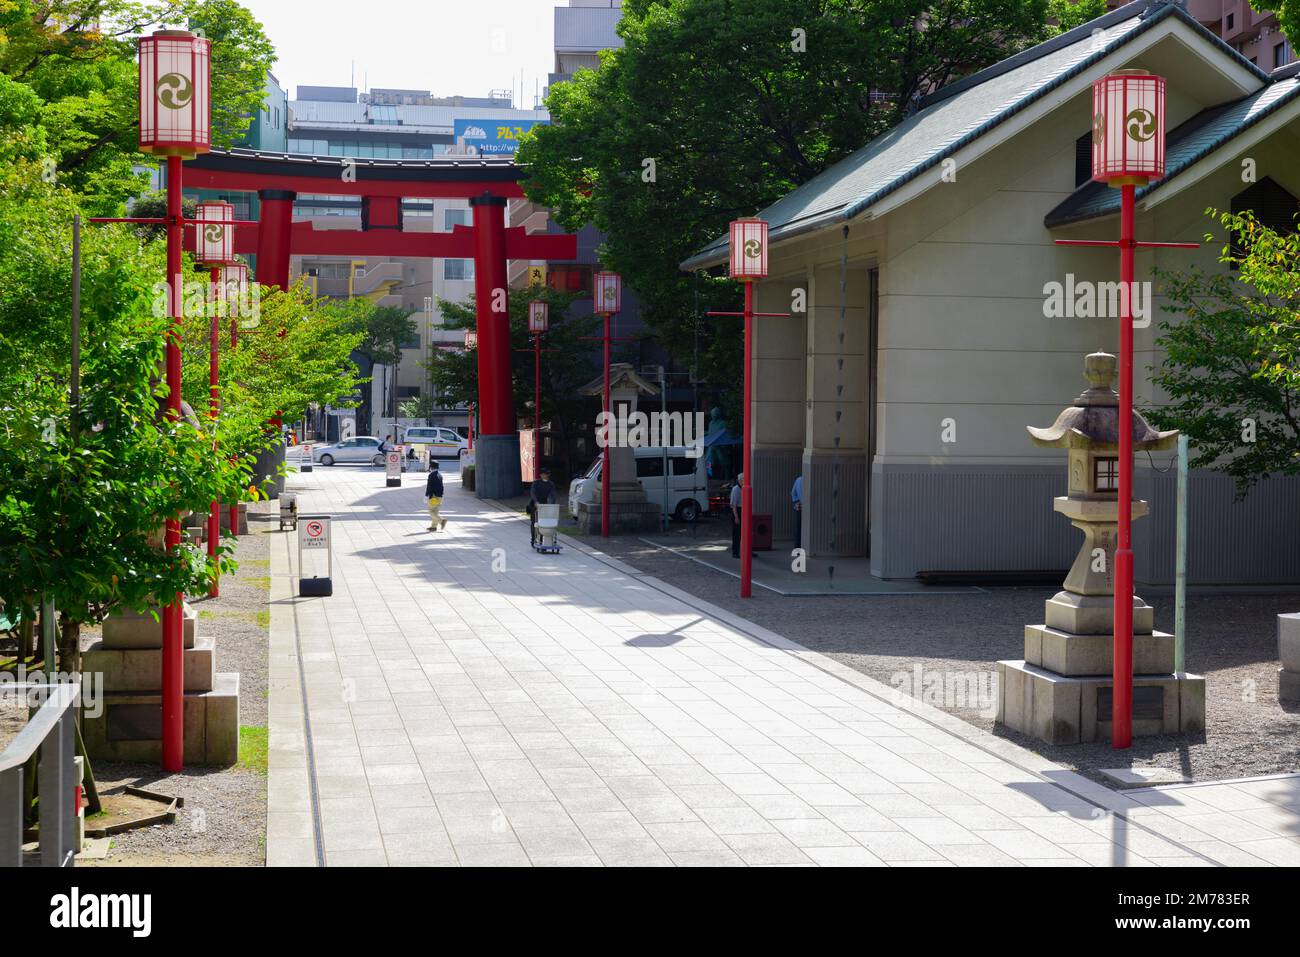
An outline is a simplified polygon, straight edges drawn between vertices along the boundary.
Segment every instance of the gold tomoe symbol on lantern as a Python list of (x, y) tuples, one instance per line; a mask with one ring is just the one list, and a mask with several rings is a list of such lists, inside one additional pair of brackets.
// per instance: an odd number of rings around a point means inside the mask
[(745, 257), (751, 259), (761, 257), (762, 247), (761, 242), (756, 239), (750, 239), (745, 242), (743, 248), (743, 253)]
[(1156, 118), (1152, 112), (1144, 108), (1136, 108), (1129, 113), (1126, 118), (1126, 127), (1128, 136), (1136, 141), (1145, 142), (1153, 138), (1156, 133)]
[(1099, 112), (1094, 116), (1093, 129), (1094, 141), (1099, 141), (1104, 137), (1106, 126), (1106, 117), (1104, 113)]
[(213, 224), (205, 225), (204, 234), (205, 240), (210, 243), (221, 243), (224, 238), (224, 229), (221, 225)]
[(156, 85), (156, 92), (158, 100), (162, 105), (170, 109), (180, 109), (188, 105), (192, 99), (194, 92), (192, 83), (185, 76), (175, 73), (168, 73), (159, 78)]

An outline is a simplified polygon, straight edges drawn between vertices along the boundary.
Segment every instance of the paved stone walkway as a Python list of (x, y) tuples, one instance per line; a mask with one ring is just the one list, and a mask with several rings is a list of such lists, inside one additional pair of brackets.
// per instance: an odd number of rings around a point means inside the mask
[(446, 533), (426, 533), (422, 475), (409, 475), (402, 489), (386, 489), (380, 469), (320, 468), (291, 482), (300, 490), (300, 510), (334, 515), (334, 596), (296, 598), (294, 535), (285, 534), (273, 550), (268, 863), (272, 865), (1173, 865), (1300, 864), (1300, 776), (1115, 793), (741, 619), (570, 542), (559, 556), (537, 556), (528, 546), (526, 521), (478, 501), (449, 480)]

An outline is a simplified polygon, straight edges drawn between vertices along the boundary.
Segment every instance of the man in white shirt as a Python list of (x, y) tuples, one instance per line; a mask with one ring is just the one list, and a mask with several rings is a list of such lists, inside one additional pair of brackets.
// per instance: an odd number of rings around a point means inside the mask
[(733, 558), (740, 558), (741, 537), (742, 493), (743, 473), (739, 473), (731, 490), (729, 502), (732, 521), (732, 540), (731, 553)]

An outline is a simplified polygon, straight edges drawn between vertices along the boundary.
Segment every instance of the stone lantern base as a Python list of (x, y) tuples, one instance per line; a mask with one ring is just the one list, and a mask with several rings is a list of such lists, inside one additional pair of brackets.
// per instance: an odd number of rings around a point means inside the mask
[[(1070, 744), (1111, 740), (1112, 680), (1109, 675), (1092, 677), (1066, 676), (1021, 660), (997, 662), (999, 685), (998, 723), (1053, 744)], [(1134, 674), (1132, 731), (1134, 736), (1202, 732), (1205, 728), (1205, 679), (1199, 675), (1172, 674)]]
[[(637, 482), (632, 485), (622, 486), (616, 483), (610, 488), (610, 534), (651, 533), (661, 530), (663, 508), (660, 504), (647, 502), (641, 483)], [(586, 534), (600, 534), (602, 523), (600, 489), (598, 482), (595, 502), (579, 501), (577, 523), (579, 528)]]
[[(998, 723), (1054, 745), (1110, 740), (1113, 676), (1113, 597), (1108, 595), (1080, 595), (1064, 590), (1045, 602), (1046, 623), (1025, 626), (1023, 659), (998, 662)], [(1174, 635), (1152, 629), (1153, 608), (1134, 596), (1133, 672), (1134, 676), (1133, 735), (1197, 733), (1205, 730), (1205, 680), (1198, 675), (1174, 673)]]
[[(1113, 643), (1112, 634), (1079, 634), (1040, 623), (1025, 627), (1024, 659), (998, 661), (998, 723), (1055, 745), (1110, 740), (1111, 734)], [(1205, 730), (1205, 682), (1202, 676), (1174, 672), (1174, 636), (1155, 630), (1133, 635), (1133, 735), (1197, 733)], [(1056, 598), (1047, 602), (1049, 614)]]

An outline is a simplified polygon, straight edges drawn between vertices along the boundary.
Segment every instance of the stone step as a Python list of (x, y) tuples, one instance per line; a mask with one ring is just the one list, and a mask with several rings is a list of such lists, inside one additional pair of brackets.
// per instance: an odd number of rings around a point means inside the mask
[[(1114, 627), (1114, 595), (1081, 595), (1066, 591), (1061, 591), (1045, 602), (1045, 621), (1048, 626), (1064, 632), (1075, 634), (1112, 634)], [(1132, 630), (1137, 634), (1151, 634), (1154, 626), (1154, 609), (1138, 596), (1133, 597)]]
[[(142, 692), (157, 691), (161, 686), (162, 650), (154, 648), (108, 648), (101, 640), (82, 653), (82, 673), (102, 673), (102, 689), (108, 692)], [(211, 637), (197, 637), (192, 647), (185, 649), (183, 660), (184, 687), (187, 692), (212, 691), (215, 678), (215, 639)]]
[[(998, 661), (998, 723), (1055, 745), (1110, 740), (1112, 730), (1111, 705), (1112, 677), (1071, 677), (1048, 671), (1021, 660)], [(1135, 736), (1183, 733), (1193, 735), (1205, 732), (1206, 679), (1193, 673), (1172, 674), (1135, 674), (1132, 731)]]
[[(1025, 626), (1024, 659), (1031, 664), (1062, 675), (1076, 677), (1104, 676), (1113, 674), (1113, 635), (1075, 634), (1040, 624)], [(1133, 672), (1143, 674), (1159, 674), (1172, 673), (1174, 669), (1174, 635), (1153, 630), (1151, 634), (1135, 634), (1133, 640)]]
[[(115, 612), (103, 621), (103, 644), (106, 649), (160, 649), (162, 645), (162, 632), (161, 609), (157, 621), (148, 613), (142, 615), (128, 610)], [(186, 603), (183, 607), (183, 620), (184, 644), (186, 648), (193, 648), (196, 634), (197, 611)]]
[[(83, 734), (88, 754), (94, 759), (160, 764), (162, 757), (161, 726), (161, 694), (157, 692), (115, 692), (104, 695), (97, 715), (95, 706), (83, 709)], [(185, 693), (183, 701), (183, 760), (188, 766), (230, 766), (238, 760), (239, 730), (239, 673), (216, 673), (212, 691)]]

